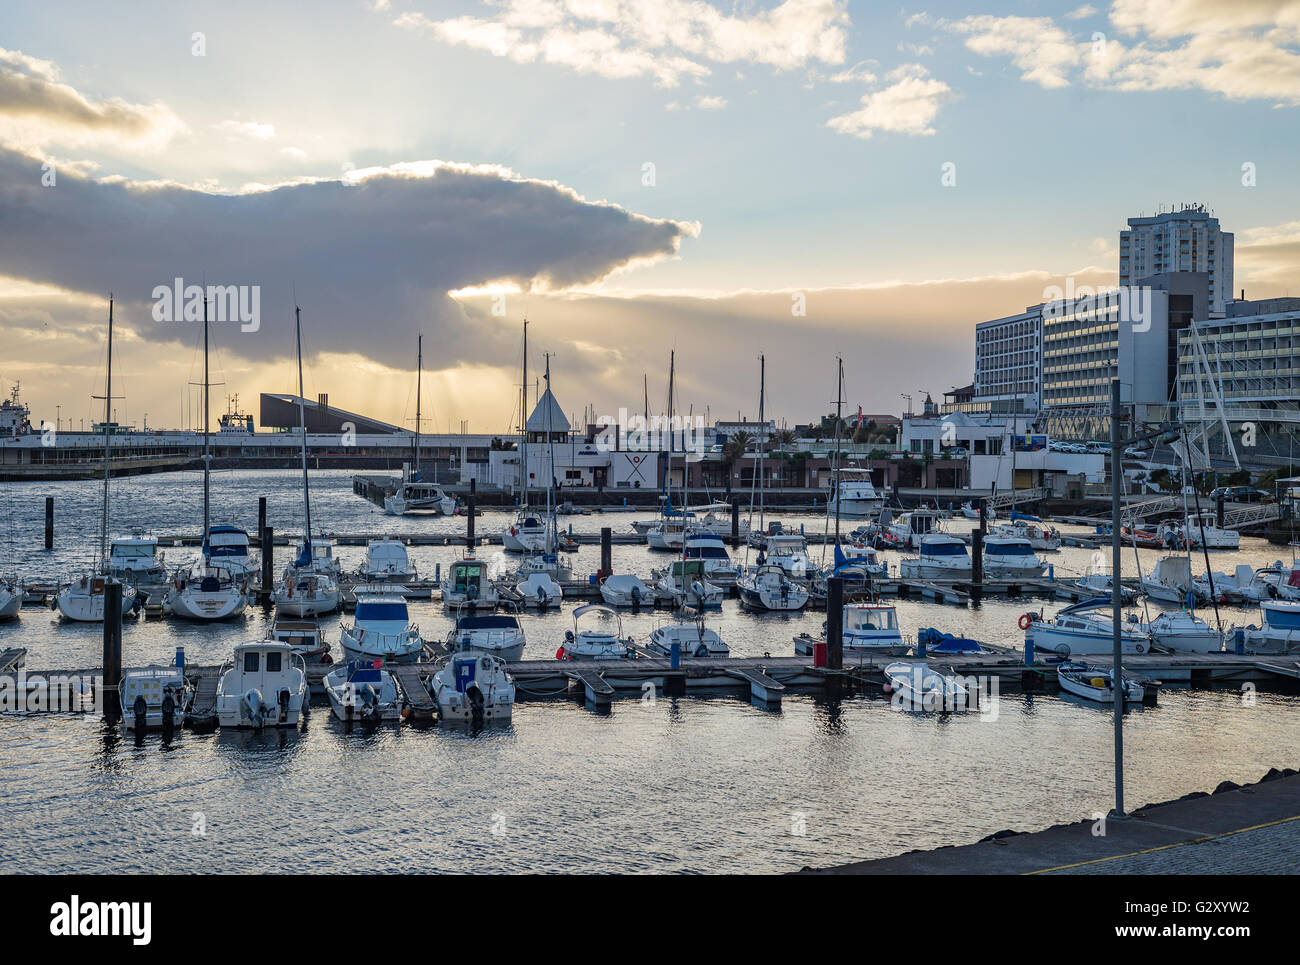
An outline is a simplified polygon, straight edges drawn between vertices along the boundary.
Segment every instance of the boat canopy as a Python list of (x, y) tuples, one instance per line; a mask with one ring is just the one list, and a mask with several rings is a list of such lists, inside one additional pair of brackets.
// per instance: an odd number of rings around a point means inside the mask
[(1035, 555), (1032, 546), (1028, 540), (1014, 539), (1000, 539), (994, 538), (985, 542), (984, 547), (985, 554), (989, 556), (1020, 557), (1031, 557)]
[(359, 621), (399, 621), (406, 622), (408, 615), (407, 605), (404, 599), (397, 597), (358, 598), (355, 617)]
[(1022, 520), (1027, 522), (1040, 523), (1044, 522), (1039, 518), (1032, 515), (1022, 513), (1013, 509), (1008, 518), (1012, 521)]
[(518, 621), (515, 617), (507, 615), (489, 615), (485, 616), (466, 616), (458, 619), (456, 624), (457, 630), (490, 629), (519, 629)]
[(1065, 607), (1058, 612), (1058, 616), (1075, 614), (1088, 612), (1113, 603), (1111, 596), (1103, 596), (1077, 602)]

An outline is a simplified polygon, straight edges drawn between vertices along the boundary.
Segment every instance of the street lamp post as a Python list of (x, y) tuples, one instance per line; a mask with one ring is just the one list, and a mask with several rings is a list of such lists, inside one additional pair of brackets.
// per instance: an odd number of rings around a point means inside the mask
[(1120, 431), (1120, 380), (1116, 378), (1111, 380), (1111, 504), (1112, 549), (1113, 687), (1115, 792), (1115, 805), (1110, 817), (1120, 819), (1125, 818), (1123, 790), (1123, 716), (1125, 691), (1122, 673), (1122, 546), (1120, 534), (1122, 447)]

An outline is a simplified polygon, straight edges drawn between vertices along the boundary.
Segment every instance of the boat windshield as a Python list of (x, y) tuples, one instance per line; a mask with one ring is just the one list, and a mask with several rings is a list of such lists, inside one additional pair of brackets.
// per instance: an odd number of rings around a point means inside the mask
[(845, 629), (854, 630), (896, 630), (898, 627), (896, 611), (891, 608), (885, 609), (854, 609), (845, 611)]
[(123, 559), (141, 559), (152, 558), (155, 554), (155, 546), (151, 544), (132, 544), (114, 543), (111, 552), (112, 557)]
[(397, 621), (406, 622), (408, 612), (405, 602), (358, 602), (356, 610), (356, 620), (361, 621)]
[(1027, 543), (989, 543), (985, 545), (985, 552), (991, 556), (1024, 557), (1029, 557), (1035, 555), (1032, 546)]
[(965, 545), (958, 542), (923, 543), (923, 552), (927, 555), (935, 557), (963, 557), (967, 555)]

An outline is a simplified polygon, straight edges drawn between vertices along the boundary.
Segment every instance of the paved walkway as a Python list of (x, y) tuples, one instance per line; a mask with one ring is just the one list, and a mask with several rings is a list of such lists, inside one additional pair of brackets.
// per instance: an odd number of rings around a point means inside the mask
[(1104, 835), (1095, 834), (1092, 820), (955, 847), (948, 847), (823, 869), (809, 869), (809, 873), (856, 874), (1300, 874), (1300, 775), (1275, 777), (1243, 788), (1141, 808), (1125, 821), (1107, 821)]

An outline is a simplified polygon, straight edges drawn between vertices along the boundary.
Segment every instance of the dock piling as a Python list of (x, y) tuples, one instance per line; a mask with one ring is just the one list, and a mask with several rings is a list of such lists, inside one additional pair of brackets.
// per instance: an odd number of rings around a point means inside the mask
[(739, 497), (731, 497), (731, 544), (733, 549), (738, 548), (740, 544), (739, 531)]
[(600, 567), (599, 580), (612, 574), (612, 527), (602, 527), (600, 531)]
[(44, 540), (44, 550), (53, 550), (54, 534), (54, 496), (47, 496), (45, 499), (45, 517)]
[(257, 531), (259, 535), (265, 532), (267, 524), (267, 497), (259, 496), (258, 515), (258, 527)]
[(120, 711), (120, 696), (119, 689), (122, 673), (121, 637), (122, 633), (122, 595), (123, 583), (111, 579), (106, 581), (104, 589), (103, 654), (102, 702), (104, 715), (114, 718)]
[(840, 670), (843, 666), (842, 632), (843, 628), (843, 577), (832, 577), (827, 580), (827, 630), (826, 634), (827, 650), (827, 669)]
[(272, 600), (274, 555), (274, 528), (269, 525), (264, 525), (261, 531), (261, 603), (265, 606), (269, 606)]
[(476, 479), (470, 478), (470, 489), (467, 498), (467, 510), (466, 547), (472, 550), (476, 543), (475, 523), (476, 515)]

